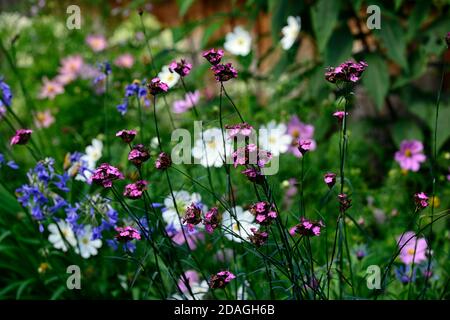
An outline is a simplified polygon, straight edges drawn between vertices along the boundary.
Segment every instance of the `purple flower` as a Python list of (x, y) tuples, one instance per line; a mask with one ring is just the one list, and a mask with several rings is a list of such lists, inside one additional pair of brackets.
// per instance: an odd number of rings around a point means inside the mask
[(290, 120), (287, 127), (287, 132), (292, 138), (292, 143), (289, 148), (289, 151), (297, 157), (302, 157), (302, 154), (298, 148), (298, 140), (301, 139), (309, 140), (311, 143), (311, 151), (316, 149), (316, 142), (313, 138), (315, 127), (309, 124), (302, 123), (296, 115), (293, 115)]
[(115, 236), (116, 239), (121, 242), (128, 242), (134, 240), (140, 240), (141, 236), (138, 230), (130, 226), (126, 226), (124, 227), (117, 227), (114, 229), (118, 232)]
[(150, 93), (151, 94), (155, 96), (158, 94), (167, 92), (169, 88), (167, 84), (163, 82), (157, 77), (155, 79), (154, 77), (148, 85), (147, 83), (147, 87)]
[(298, 149), (301, 154), (304, 155), (309, 151), (313, 149), (313, 144), (311, 140), (303, 139), (299, 139), (298, 142)]
[(231, 63), (226, 63), (228, 64), (220, 64), (214, 65), (210, 68), (214, 73), (214, 75), (216, 79), (216, 81), (221, 82), (225, 82), (231, 79), (236, 78), (237, 78), (238, 74), (237, 70), (233, 67)]
[(415, 202), (418, 209), (423, 209), (429, 206), (429, 197), (423, 192), (419, 192), (421, 193), (416, 193), (414, 196)]
[(336, 174), (334, 173), (329, 172), (324, 175), (324, 181), (330, 189), (335, 185), (336, 181)]
[(319, 236), (324, 225), (322, 221), (316, 221), (310, 220), (304, 217), (301, 217), (300, 222), (299, 224), (298, 224), (290, 230), (291, 235), (296, 233), (301, 235), (308, 236)]
[(224, 125), (227, 130), (228, 137), (231, 139), (237, 136), (243, 137), (247, 137), (251, 135), (253, 128), (254, 127), (249, 124), (245, 122), (241, 123), (232, 125)]
[(184, 217), (182, 218), (182, 222), (187, 224), (189, 229), (192, 229), (194, 224), (195, 225), (199, 224), (202, 220), (201, 215), (201, 208), (194, 203), (191, 203), (186, 209), (186, 211)]
[(410, 170), (416, 173), (420, 168), (420, 164), (426, 160), (426, 156), (423, 153), (423, 145), (420, 141), (416, 140), (403, 140), (400, 146), (400, 150), (395, 153), (395, 161), (399, 163), (400, 167), (404, 170)]
[(136, 130), (121, 130), (116, 133), (116, 136), (121, 138), (123, 142), (128, 143), (132, 142), (135, 137), (137, 133)]
[(347, 61), (336, 67), (329, 67), (325, 75), (325, 79), (331, 83), (335, 83), (339, 81), (348, 82), (353, 82), (351, 83), (357, 82), (360, 78), (362, 74), (368, 66), (364, 61), (356, 62), (351, 61)]
[(264, 180), (264, 177), (261, 172), (260, 168), (250, 167), (252, 168), (248, 168), (240, 172), (243, 174), (248, 178), (248, 180), (257, 184), (263, 184)]
[(187, 76), (192, 68), (192, 66), (189, 62), (188, 64), (184, 59), (181, 59), (180, 62), (174, 61), (169, 65), (169, 69), (171, 72), (175, 72), (179, 74), (182, 78), (183, 77)]
[(265, 244), (268, 238), (268, 233), (263, 231), (261, 231), (255, 228), (250, 228), (250, 230), (253, 234), (248, 237), (248, 238), (252, 244), (253, 243), (256, 247), (259, 247)]
[(178, 114), (183, 113), (187, 111), (197, 105), (200, 99), (200, 93), (197, 89), (196, 91), (186, 93), (184, 99), (176, 100), (173, 103), (172, 108), (173, 112)]
[(340, 210), (341, 212), (345, 212), (347, 210), (351, 207), (351, 200), (346, 193), (342, 193), (338, 195), (338, 201), (340, 205)]
[(221, 271), (216, 274), (211, 276), (209, 286), (210, 284), (210, 288), (214, 289), (219, 288), (223, 288), (232, 280), (236, 278), (236, 276), (230, 272), (228, 271)]
[(218, 207), (213, 207), (205, 214), (205, 218), (203, 219), (203, 223), (205, 226), (206, 231), (209, 233), (213, 233), (214, 230), (219, 226), (221, 219), (221, 217), (218, 211)]
[(112, 181), (120, 179), (124, 179), (124, 175), (115, 167), (114, 167), (107, 163), (103, 163), (95, 170), (92, 176), (92, 181), (97, 184), (101, 185), (105, 188), (111, 188), (112, 186)]
[(213, 48), (209, 50), (204, 52), (202, 55), (203, 57), (213, 65), (217, 65), (221, 60), (224, 55), (224, 51), (222, 49), (218, 49), (217, 51)]
[(20, 130), (16, 130), (16, 134), (11, 138), (10, 143), (11, 147), (13, 145), (25, 145), (30, 139), (33, 131), (29, 129), (18, 129)]
[(126, 198), (133, 199), (133, 200), (138, 199), (142, 197), (143, 193), (147, 188), (148, 182), (144, 180), (141, 180), (134, 183), (126, 185), (123, 194)]
[(333, 116), (337, 118), (339, 122), (342, 122), (344, 118), (344, 114), (346, 116), (348, 116), (348, 112), (341, 111), (337, 111), (333, 113)]
[(171, 166), (172, 165), (172, 161), (170, 155), (164, 152), (161, 152), (158, 156), (157, 160), (155, 162), (155, 168), (159, 170), (165, 170)]
[(132, 162), (134, 165), (139, 167), (142, 163), (146, 161), (150, 158), (150, 154), (147, 148), (142, 144), (138, 144), (133, 147), (128, 156), (128, 160)]
[(277, 219), (277, 214), (274, 210), (273, 205), (265, 201), (261, 201), (256, 203), (251, 206), (249, 210), (256, 218), (255, 218), (257, 222), (258, 223), (262, 225), (267, 225), (271, 224), (273, 220)]

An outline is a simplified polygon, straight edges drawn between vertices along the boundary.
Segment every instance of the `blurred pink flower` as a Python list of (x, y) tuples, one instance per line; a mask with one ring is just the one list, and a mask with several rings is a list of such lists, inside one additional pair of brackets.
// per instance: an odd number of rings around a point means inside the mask
[[(184, 275), (185, 277), (190, 286), (194, 286), (193, 285), (200, 282), (200, 278), (198, 273), (196, 271), (192, 270), (189, 270), (184, 273)], [(184, 280), (182, 276), (178, 282), (178, 286), (183, 293), (185, 293), (189, 290), (188, 289)]]
[(117, 57), (114, 62), (115, 65), (122, 68), (128, 68), (128, 69), (132, 67), (134, 63), (134, 59), (132, 55), (128, 53), (126, 53)]
[(203, 240), (205, 235), (194, 228), (190, 230), (187, 228), (184, 229), (184, 235), (182, 230), (176, 231), (175, 232), (171, 234), (170, 230), (168, 232), (174, 242), (178, 245), (183, 245), (186, 241), (187, 240), (188, 245), (191, 250), (195, 250), (197, 246), (197, 241), (199, 240)]
[(400, 146), (400, 150), (395, 153), (395, 159), (403, 170), (410, 170), (416, 172), (420, 169), (420, 164), (426, 160), (426, 156), (423, 153), (423, 145), (421, 141), (415, 140), (403, 140)]
[(37, 128), (47, 128), (52, 124), (54, 123), (55, 119), (51, 113), (50, 110), (46, 110), (44, 111), (40, 111), (36, 113), (34, 121)]
[(302, 123), (296, 115), (293, 115), (290, 120), (287, 127), (287, 133), (292, 136), (292, 143), (290, 147), (289, 146), (289, 151), (297, 157), (302, 157), (302, 153), (300, 151), (298, 147), (298, 139), (308, 140), (311, 142), (309, 151), (316, 150), (316, 142), (313, 138), (314, 132), (314, 126), (307, 124)]
[(106, 38), (104, 36), (100, 35), (90, 35), (86, 37), (86, 42), (91, 48), (94, 52), (98, 52), (102, 51), (106, 48), (107, 44)]
[(44, 99), (47, 98), (53, 100), (56, 96), (57, 95), (61, 94), (64, 92), (64, 88), (62, 84), (59, 82), (55, 80), (48, 80), (48, 78), (44, 77), (43, 80), (43, 85), (40, 92), (39, 97), (40, 99)]
[(412, 264), (413, 262), (416, 264), (427, 260), (426, 254), (427, 248), (427, 243), (425, 239), (421, 238), (417, 239), (417, 237), (414, 232), (408, 231), (402, 235), (397, 238), (397, 244), (401, 249), (399, 257), (403, 263), (408, 264)]
[(79, 76), (84, 65), (84, 61), (82, 57), (78, 55), (69, 56), (61, 60), (61, 66), (59, 69), (59, 74), (56, 78), (57, 81), (62, 84), (65, 85), (74, 80)]
[(174, 101), (172, 108), (173, 112), (178, 114), (183, 113), (187, 111), (193, 107), (195, 105), (197, 105), (200, 99), (200, 92), (197, 90), (193, 92), (189, 92), (185, 95), (184, 99)]

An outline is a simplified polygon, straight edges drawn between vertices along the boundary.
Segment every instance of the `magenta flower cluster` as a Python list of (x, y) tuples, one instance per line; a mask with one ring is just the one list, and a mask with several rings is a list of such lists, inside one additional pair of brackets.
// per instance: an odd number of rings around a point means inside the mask
[(325, 79), (331, 83), (342, 82), (351, 82), (353, 83), (358, 81), (368, 65), (363, 61), (357, 62), (351, 61), (347, 61), (336, 67), (329, 67), (325, 75)]

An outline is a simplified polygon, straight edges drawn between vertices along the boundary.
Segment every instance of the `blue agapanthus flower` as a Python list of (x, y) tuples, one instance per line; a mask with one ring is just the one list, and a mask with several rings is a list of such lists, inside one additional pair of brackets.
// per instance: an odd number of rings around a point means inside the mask
[(2, 106), (6, 105), (6, 107), (10, 107), (12, 102), (13, 95), (9, 85), (5, 82), (3, 77), (0, 77), (0, 106)]
[(129, 99), (132, 97), (136, 97), (139, 99), (143, 99), (144, 106), (148, 107), (150, 105), (150, 101), (147, 96), (146, 80), (140, 81), (135, 80), (130, 84), (125, 87), (125, 90), (124, 97), (121, 104), (117, 105), (117, 109), (121, 115), (125, 115), (127, 113), (129, 104)]
[(14, 170), (20, 169), (19, 168), (19, 167), (13, 160), (7, 161), (6, 160), (3, 154), (0, 153), (0, 168), (4, 165), (5, 165)]

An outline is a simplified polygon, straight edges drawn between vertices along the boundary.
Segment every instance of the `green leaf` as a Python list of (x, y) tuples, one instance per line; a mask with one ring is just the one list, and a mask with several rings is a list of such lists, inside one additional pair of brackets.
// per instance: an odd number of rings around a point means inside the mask
[(389, 77), (388, 68), (386, 62), (379, 55), (371, 54), (366, 57), (366, 62), (368, 63), (368, 67), (363, 75), (363, 83), (367, 90), (369, 94), (373, 99), (377, 107), (380, 109), (382, 108), (384, 101), (389, 89)]
[(408, 41), (411, 41), (416, 35), (417, 30), (419, 30), (421, 25), (428, 15), (430, 7), (430, 2), (426, 1), (421, 1), (423, 2), (418, 2), (415, 6), (408, 20), (408, 24), (407, 37)]
[(392, 132), (393, 139), (398, 148), (403, 140), (412, 140), (410, 139), (423, 141), (423, 135), (421, 130), (413, 122), (409, 121), (399, 121), (394, 124)]
[(395, 21), (391, 19), (383, 19), (381, 25), (381, 30), (376, 30), (375, 34), (382, 40), (383, 44), (387, 51), (387, 56), (395, 62), (405, 70), (408, 71), (408, 66), (406, 58), (406, 41), (404, 31), (400, 25), (399, 21)]
[(205, 48), (206, 45), (211, 37), (223, 24), (223, 22), (222, 21), (219, 21), (212, 23), (204, 30), (202, 39), (201, 40), (201, 48)]
[(343, 24), (343, 27), (338, 29), (333, 34), (330, 40), (327, 45), (327, 48), (325, 54), (325, 64), (328, 66), (335, 66), (347, 60), (352, 55), (353, 38), (347, 26)]
[(340, 4), (340, 1), (336, 0), (332, 1), (326, 0), (319, 0), (311, 9), (311, 16), (313, 28), (314, 32), (316, 36), (316, 41), (320, 52), (323, 53), (328, 41), (332, 34), (333, 30), (336, 25), (338, 21), (338, 17)]
[(177, 0), (177, 2), (179, 9), (179, 14), (180, 16), (184, 16), (191, 6), (193, 4), (194, 0)]
[(275, 43), (278, 43), (280, 39), (280, 33), (281, 29), (286, 23), (287, 2), (286, 0), (269, 0), (268, 3), (269, 7), (269, 11), (272, 15), (271, 22), (271, 34), (273, 39)]

